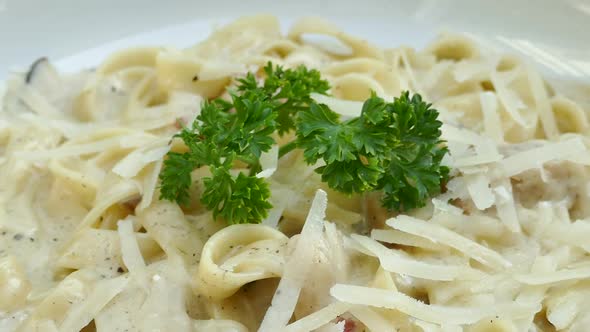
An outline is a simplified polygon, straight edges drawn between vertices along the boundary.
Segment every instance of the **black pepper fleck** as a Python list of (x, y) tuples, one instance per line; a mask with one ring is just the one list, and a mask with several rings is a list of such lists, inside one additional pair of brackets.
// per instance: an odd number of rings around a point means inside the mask
[(14, 240), (18, 241), (22, 239), (23, 237), (23, 235), (21, 234), (15, 234), (13, 237)]
[(195, 82), (199, 80), (199, 79), (198, 75), (195, 75), (192, 79), (193, 82)]
[(123, 273), (124, 272), (123, 268), (119, 267), (118, 266), (117, 272), (119, 273)]

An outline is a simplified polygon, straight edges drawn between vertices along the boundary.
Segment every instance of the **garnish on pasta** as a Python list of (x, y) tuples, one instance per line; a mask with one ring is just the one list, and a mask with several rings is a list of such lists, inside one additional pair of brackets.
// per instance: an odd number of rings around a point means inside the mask
[[(332, 189), (348, 194), (375, 191), (383, 191), (382, 205), (389, 210), (405, 210), (423, 206), (427, 198), (440, 192), (441, 184), (448, 178), (448, 168), (440, 164), (447, 149), (442, 144), (438, 113), (417, 94), (411, 97), (407, 91), (390, 103), (374, 95), (365, 101), (360, 116), (343, 121), (327, 105), (314, 102), (310, 93), (328, 94), (329, 83), (322, 79), (318, 71), (301, 66), (295, 69), (284, 69), (269, 63), (264, 69), (266, 79), (260, 84), (252, 72), (237, 81), (237, 89), (230, 92), (231, 101), (219, 98), (203, 103), (201, 113), (190, 127), (186, 127), (174, 137), (180, 138), (188, 148), (187, 152), (169, 152), (161, 175), (161, 198), (184, 204), (189, 203), (189, 189), (192, 183), (191, 173), (195, 168), (209, 166), (211, 175), (203, 178), (204, 190), (199, 200), (214, 214), (230, 224), (243, 223), (258, 223), (267, 216), (267, 211), (273, 206), (269, 203), (270, 191), (267, 183), (256, 174), (261, 170), (260, 160), (261, 154), (270, 150), (275, 141), (272, 136), (276, 131), (280, 136), (295, 130), (296, 138), (281, 147), (281, 156), (296, 148), (304, 149), (304, 158), (308, 164), (315, 164), (320, 160), (324, 163), (315, 170)], [(236, 162), (246, 163), (247, 171), (232, 172)]]
[(304, 157), (309, 164), (314, 164), (321, 158), (325, 164), (315, 170), (322, 175), (322, 180), (332, 188), (345, 193), (359, 193), (371, 191), (383, 191), (382, 205), (391, 210), (405, 210), (423, 206), (428, 197), (440, 192), (441, 183), (447, 179), (449, 171), (446, 166), (441, 166), (442, 158), (447, 151), (446, 147), (441, 146), (440, 131), (441, 122), (437, 120), (438, 112), (422, 100), (418, 93), (410, 99), (408, 91), (390, 103), (374, 95), (365, 101), (360, 116), (340, 122), (338, 114), (332, 111), (325, 105), (312, 104), (309, 110), (300, 113), (297, 123), (298, 146), (305, 150)]

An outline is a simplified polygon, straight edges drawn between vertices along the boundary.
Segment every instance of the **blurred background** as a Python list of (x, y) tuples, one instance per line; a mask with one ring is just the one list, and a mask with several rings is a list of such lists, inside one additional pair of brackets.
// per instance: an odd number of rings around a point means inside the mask
[(135, 45), (168, 45), (185, 46), (205, 37), (214, 25), (242, 15), (265, 12), (279, 15), (286, 24), (296, 17), (311, 15), (325, 17), (342, 26), (345, 31), (365, 37), (382, 46), (406, 44), (420, 48), (440, 30), (467, 32), (490, 47), (520, 53), (536, 62), (546, 74), (590, 81), (590, 0), (515, 0), (511, 1), (433, 0), (406, 1), (396, 0), (365, 0), (361, 1), (321, 0), (276, 1), (268, 0), (223, 0), (205, 1), (173, 0), (169, 1), (137, 0), (0, 0), (0, 78), (4, 78), (9, 71), (25, 67), (40, 56), (47, 56), (65, 70), (74, 70), (100, 62), (104, 55), (117, 48)]

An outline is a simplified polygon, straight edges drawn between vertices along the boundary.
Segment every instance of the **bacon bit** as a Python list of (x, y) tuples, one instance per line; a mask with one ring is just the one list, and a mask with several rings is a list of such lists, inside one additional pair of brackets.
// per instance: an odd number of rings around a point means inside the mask
[(336, 320), (337, 323), (343, 321), (345, 322), (344, 327), (344, 332), (355, 332), (356, 330), (356, 323), (353, 319), (349, 318), (344, 318), (339, 316)]
[(141, 197), (136, 197), (138, 198), (133, 198), (129, 200), (122, 203), (122, 205), (131, 211), (135, 211), (135, 209), (140, 202), (141, 201)]
[(448, 189), (447, 186), (448, 181), (441, 181), (440, 188), (441, 193), (446, 193)]
[(449, 203), (449, 204), (458, 208), (462, 210), (464, 215), (468, 215), (472, 214), (470, 212), (472, 208), (472, 207), (469, 206), (469, 203), (462, 200), (458, 198), (454, 199), (452, 199)]
[(449, 204), (458, 208), (463, 209), (464, 207), (464, 203), (461, 199), (457, 198), (453, 199), (452, 198), (449, 202)]

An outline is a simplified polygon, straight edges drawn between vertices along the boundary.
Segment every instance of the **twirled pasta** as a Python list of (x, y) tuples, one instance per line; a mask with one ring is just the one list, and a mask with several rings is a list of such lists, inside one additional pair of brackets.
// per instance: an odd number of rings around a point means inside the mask
[(245, 284), (257, 280), (282, 276), (288, 238), (282, 233), (272, 228), (262, 225), (233, 225), (216, 232), (205, 244), (193, 283), (198, 292), (214, 299), (221, 299), (229, 297)]

